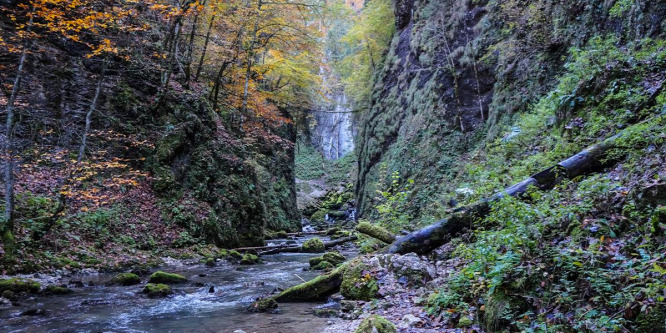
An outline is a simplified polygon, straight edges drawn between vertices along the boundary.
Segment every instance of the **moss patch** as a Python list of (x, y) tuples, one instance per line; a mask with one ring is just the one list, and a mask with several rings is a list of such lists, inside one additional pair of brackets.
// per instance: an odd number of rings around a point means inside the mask
[(172, 290), (170, 286), (168, 285), (159, 283), (159, 284), (148, 283), (143, 289), (143, 293), (152, 298), (165, 297), (171, 294), (172, 294)]
[(117, 275), (106, 285), (112, 285), (129, 286), (138, 284), (141, 282), (139, 276), (133, 273), (121, 273)]
[(302, 250), (305, 252), (314, 253), (321, 253), (325, 251), (325, 247), (323, 241), (317, 237), (314, 237), (304, 242), (302, 246)]
[(355, 331), (355, 333), (397, 333), (396, 327), (389, 321), (385, 318), (381, 316), (377, 315), (373, 315), (364, 319), (359, 326)]
[(24, 292), (37, 293), (41, 290), (41, 285), (37, 282), (29, 279), (17, 278), (11, 278), (9, 279), (4, 279), (0, 280), (0, 292), (7, 290), (17, 293)]
[(189, 281), (184, 276), (177, 274), (172, 273), (168, 273), (161, 271), (157, 271), (150, 276), (149, 283), (152, 284), (172, 284), (183, 283)]
[(59, 286), (50, 285), (45, 288), (44, 293), (48, 295), (61, 295), (70, 294), (74, 293), (74, 291), (70, 289), (65, 287)]
[(240, 263), (242, 265), (252, 265), (256, 264), (260, 262), (260, 258), (257, 255), (251, 254), (248, 253), (243, 256)]
[(368, 301), (376, 297), (379, 290), (378, 283), (371, 273), (371, 267), (363, 263), (359, 259), (351, 263), (349, 267), (345, 271), (340, 289), (342, 295), (346, 298), (352, 300), (361, 300)]

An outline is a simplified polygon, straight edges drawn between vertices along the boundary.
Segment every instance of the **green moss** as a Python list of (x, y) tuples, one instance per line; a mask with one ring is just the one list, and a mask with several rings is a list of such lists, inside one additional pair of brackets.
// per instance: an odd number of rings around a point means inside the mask
[(143, 288), (143, 293), (148, 295), (148, 297), (155, 298), (161, 297), (165, 297), (171, 294), (172, 294), (172, 290), (170, 286), (165, 284), (161, 284), (159, 283), (157, 284), (149, 283)]
[(37, 282), (29, 279), (19, 278), (12, 278), (8, 279), (0, 279), (0, 292), (7, 290), (11, 291), (15, 293), (25, 292), (36, 293), (40, 291), (41, 285)]
[(317, 256), (319, 257), (314, 257), (309, 259), (309, 264), (311, 268), (317, 265), (321, 262), (324, 261), (323, 256)]
[(241, 259), (244, 257), (238, 251), (234, 250), (230, 250), (228, 253), (229, 256), (235, 259)]
[(168, 273), (161, 271), (157, 271), (151, 275), (149, 279), (149, 283), (154, 284), (172, 284), (183, 283), (189, 281), (184, 276), (177, 274), (172, 273)]
[(310, 268), (313, 270), (324, 270), (324, 271), (333, 269), (336, 266), (331, 263), (327, 261), (321, 261), (313, 267)]
[(355, 331), (355, 333), (397, 333), (396, 327), (389, 321), (385, 318), (381, 316), (377, 315), (372, 315), (363, 320), (359, 326)]
[(251, 254), (248, 253), (243, 256), (240, 263), (242, 265), (253, 265), (259, 263), (260, 259), (257, 255)]
[(253, 312), (271, 312), (276, 309), (278, 308), (278, 304), (276, 300), (274, 298), (268, 297), (269, 298), (264, 298), (257, 301), (251, 305), (248, 309), (249, 310)]
[(217, 252), (217, 257), (220, 258), (227, 258), (225, 257), (229, 256), (229, 251), (226, 249), (221, 249), (221, 250)]
[(117, 275), (107, 284), (112, 285), (128, 286), (135, 285), (141, 283), (140, 278), (139, 276), (133, 273), (121, 273)]
[(317, 277), (311, 280), (289, 288), (285, 290), (273, 298), (278, 302), (287, 301), (304, 301), (317, 300), (336, 292), (339, 288), (343, 273), (344, 273), (347, 267), (346, 265), (341, 265), (341, 266), (326, 274)]
[(74, 291), (70, 289), (65, 287), (59, 286), (50, 285), (45, 288), (44, 293), (50, 295), (59, 295), (72, 294)]
[(210, 257), (205, 260), (205, 265), (209, 267), (215, 267), (216, 265), (216, 260), (214, 258), (210, 258)]
[(326, 209), (321, 209), (317, 211), (310, 216), (310, 221), (314, 223), (324, 222), (325, 221), (325, 217), (328, 212), (328, 210)]
[(343, 275), (343, 279), (340, 288), (341, 294), (346, 298), (352, 300), (360, 300), (369, 301), (375, 298), (379, 290), (378, 284), (371, 272), (372, 267), (369, 266), (363, 263), (359, 260), (355, 260), (350, 263), (350, 265)]
[(459, 320), (457, 326), (459, 328), (465, 328), (470, 326), (473, 325), (473, 320), (466, 316), (462, 316)]
[(381, 227), (371, 224), (367, 222), (359, 222), (356, 228), (359, 232), (366, 234), (382, 241), (386, 243), (391, 243), (395, 240), (395, 236), (387, 230)]
[(341, 264), (347, 260), (344, 256), (337, 252), (327, 252), (322, 256), (323, 260), (337, 266), (337, 265)]
[(309, 239), (303, 243), (302, 248), (303, 252), (314, 253), (321, 253), (325, 251), (325, 247), (323, 241), (317, 237), (316, 237)]

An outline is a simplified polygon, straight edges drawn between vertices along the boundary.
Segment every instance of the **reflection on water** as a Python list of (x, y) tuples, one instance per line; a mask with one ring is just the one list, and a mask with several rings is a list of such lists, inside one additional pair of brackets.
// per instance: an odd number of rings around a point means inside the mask
[[(115, 274), (103, 274), (76, 276), (62, 281), (81, 280), (85, 283), (92, 281), (96, 286), (77, 288), (74, 294), (61, 296), (37, 297), (21, 300), (21, 306), (0, 308), (0, 330), (13, 332), (232, 332), (239, 329), (248, 332), (317, 332), (322, 330), (330, 319), (316, 317), (311, 314), (314, 304), (281, 304), (279, 314), (262, 314), (250, 313), (245, 310), (256, 298), (271, 292), (277, 288), (285, 288), (315, 277), (317, 273), (303, 270), (312, 254), (281, 254), (264, 257), (265, 265), (239, 266), (224, 262), (212, 268), (201, 265), (164, 267), (163, 270), (184, 275), (190, 279), (188, 283), (173, 286), (175, 295), (164, 299), (149, 299), (140, 293), (148, 277), (143, 277), (141, 285), (129, 287), (104, 287), (103, 282), (111, 279)], [(20, 316), (27, 309), (43, 309), (47, 311), (44, 316)]]

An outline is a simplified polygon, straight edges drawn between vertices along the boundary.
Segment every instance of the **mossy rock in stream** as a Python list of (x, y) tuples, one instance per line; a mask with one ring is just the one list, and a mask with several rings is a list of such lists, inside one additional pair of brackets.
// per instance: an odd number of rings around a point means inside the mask
[(322, 240), (317, 237), (316, 237), (309, 239), (303, 243), (302, 248), (303, 252), (314, 253), (321, 253), (325, 251), (325, 246)]
[(165, 297), (171, 294), (172, 294), (172, 290), (170, 286), (165, 284), (158, 283), (158, 284), (149, 283), (144, 287), (143, 292), (145, 295), (146, 293), (148, 297), (153, 298)]
[(43, 292), (47, 295), (62, 295), (71, 294), (75, 292), (73, 290), (66, 287), (60, 286), (50, 285), (45, 288)]
[(33, 293), (37, 293), (41, 290), (41, 285), (37, 282), (29, 279), (19, 278), (11, 278), (9, 279), (0, 279), (0, 293), (8, 290), (15, 293), (28, 292)]
[(339, 265), (345, 262), (346, 258), (341, 254), (337, 252), (327, 252), (322, 256), (323, 260), (329, 262), (334, 265)]
[(311, 267), (311, 270), (319, 270), (326, 271), (335, 268), (335, 265), (327, 261), (322, 261), (313, 267)]
[(241, 260), (240, 264), (243, 265), (252, 265), (256, 264), (260, 262), (260, 258), (256, 255), (252, 254), (247, 253), (249, 254), (245, 254)]
[(216, 265), (216, 259), (210, 257), (205, 260), (205, 265), (208, 267), (215, 267)]
[(358, 300), (369, 301), (376, 298), (379, 288), (377, 281), (370, 272), (372, 267), (365, 264), (359, 260), (355, 260), (350, 263), (348, 268), (345, 270), (340, 288), (340, 292), (346, 299), (353, 300)]
[(248, 310), (252, 312), (266, 312), (270, 313), (275, 312), (278, 307), (278, 305), (277, 300), (276, 302), (274, 298), (268, 297), (270, 298), (265, 298), (257, 300), (257, 301), (248, 307)]
[(181, 275), (172, 273), (168, 273), (161, 271), (157, 271), (151, 275), (148, 282), (151, 284), (172, 284), (183, 283), (188, 281), (188, 279)]
[(389, 321), (385, 318), (381, 316), (377, 315), (372, 315), (364, 319), (354, 333), (397, 333), (397, 330), (394, 324)]
[(141, 283), (140, 278), (137, 274), (131, 273), (120, 273), (107, 283), (107, 285), (112, 286), (114, 285), (127, 286), (135, 285)]
[(230, 250), (228, 253), (228, 256), (235, 259), (239, 259), (239, 260), (243, 258), (243, 254), (242, 256), (238, 251), (234, 250)]

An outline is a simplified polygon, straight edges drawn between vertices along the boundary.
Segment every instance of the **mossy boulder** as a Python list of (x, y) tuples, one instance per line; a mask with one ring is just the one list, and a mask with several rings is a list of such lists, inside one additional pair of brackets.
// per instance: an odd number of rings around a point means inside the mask
[(9, 279), (0, 279), (0, 292), (3, 292), (7, 290), (11, 291), (15, 293), (28, 292), (33, 293), (37, 293), (41, 290), (41, 285), (37, 282), (29, 279), (19, 278), (11, 278)]
[(228, 253), (228, 256), (235, 259), (239, 259), (239, 260), (243, 258), (243, 255), (238, 252), (239, 251), (234, 250), (230, 250)]
[(251, 254), (248, 253), (243, 256), (240, 263), (242, 265), (252, 265), (256, 264), (260, 262), (260, 258), (257, 255)]
[(302, 248), (303, 252), (316, 253), (321, 253), (325, 251), (325, 246), (322, 240), (317, 237), (315, 237), (308, 240), (303, 243)]
[(319, 257), (314, 257), (309, 259), (309, 264), (311, 268), (315, 266), (316, 266), (323, 261), (324, 261), (323, 256), (317, 256)]
[(459, 320), (457, 326), (459, 328), (464, 328), (469, 327), (473, 325), (473, 320), (468, 317), (464, 316), (462, 316)]
[(276, 300), (273, 298), (270, 297), (266, 298), (260, 299), (248, 307), (248, 310), (252, 312), (273, 312), (278, 308), (278, 304)]
[(135, 285), (141, 283), (140, 278), (137, 274), (131, 273), (121, 273), (117, 275), (112, 279), (112, 280), (107, 283), (107, 285), (113, 285), (128, 286)]
[(317, 211), (310, 216), (310, 221), (313, 223), (325, 222), (325, 218), (329, 210), (323, 209)]
[(181, 275), (172, 273), (168, 273), (161, 271), (157, 271), (150, 276), (149, 280), (149, 284), (172, 284), (183, 283), (188, 281), (188, 279)]
[(310, 268), (313, 270), (330, 270), (336, 267), (335, 266), (335, 265), (327, 261), (321, 261), (316, 265)]
[(71, 294), (75, 292), (71, 289), (61, 286), (49, 285), (51, 286), (47, 286), (44, 290), (44, 294), (49, 295), (62, 295)]
[(374, 298), (376, 298), (379, 288), (377, 281), (371, 272), (371, 267), (358, 260), (354, 260), (344, 272), (340, 290), (341, 294), (346, 298), (352, 300), (360, 300), (369, 301)]
[(327, 252), (322, 256), (323, 260), (328, 262), (336, 266), (341, 264), (347, 260), (344, 256), (337, 252)]
[(172, 290), (170, 286), (165, 284), (157, 283), (158, 284), (151, 283), (147, 283), (143, 290), (144, 295), (145, 293), (149, 297), (154, 298), (165, 297), (171, 294), (172, 294)]
[(215, 267), (216, 265), (216, 260), (214, 258), (210, 258), (210, 257), (205, 260), (205, 265), (209, 267)]
[(359, 326), (355, 331), (355, 333), (397, 333), (397, 330), (394, 324), (389, 321), (385, 318), (381, 316), (377, 315), (372, 315), (363, 320)]

